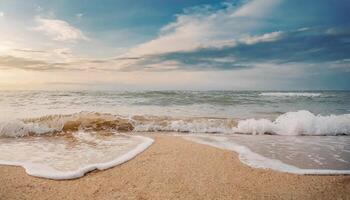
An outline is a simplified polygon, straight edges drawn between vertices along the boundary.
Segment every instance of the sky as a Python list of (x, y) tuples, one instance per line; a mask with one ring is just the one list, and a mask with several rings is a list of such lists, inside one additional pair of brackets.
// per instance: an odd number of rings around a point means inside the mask
[(315, 1), (295, 0), (235, 0), (229, 1), (207, 0), (74, 0), (51, 1), (47, 0), (0, 0), (0, 90), (25, 90), (29, 89), (58, 90), (208, 90), (350, 90), (350, 0), (319, 0)]

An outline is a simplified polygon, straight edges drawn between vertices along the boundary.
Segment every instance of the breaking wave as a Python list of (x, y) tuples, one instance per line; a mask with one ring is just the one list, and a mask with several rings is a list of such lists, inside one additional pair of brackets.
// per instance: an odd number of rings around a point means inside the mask
[(234, 128), (234, 132), (249, 134), (265, 134), (288, 135), (350, 135), (350, 114), (338, 115), (331, 115), (327, 116), (315, 115), (308, 111), (303, 110), (301, 111), (293, 112), (289, 112), (279, 116), (275, 121), (271, 121), (266, 119), (250, 119), (239, 121), (237, 128)]
[(0, 136), (13, 137), (20, 137), (33, 135), (54, 134), (60, 134), (64, 133), (75, 132), (79, 130), (96, 131), (101, 131), (105, 130), (109, 131), (128, 132), (133, 130), (133, 126), (128, 119), (113, 115), (109, 114), (94, 113), (88, 112), (83, 112), (70, 115), (50, 115), (38, 118), (33, 118), (29, 119), (6, 121), (0, 123)]
[(197, 133), (232, 133), (233, 128), (237, 126), (237, 120), (233, 119), (221, 118), (180, 118), (182, 119), (167, 117), (150, 117), (138, 116), (132, 118), (133, 122), (132, 123), (135, 127), (134, 131), (141, 132), (174, 132)]
[(68, 115), (52, 115), (36, 118), (0, 122), (0, 136), (7, 137), (19, 137), (35, 135), (62, 134), (76, 132), (80, 130), (89, 131), (137, 132), (172, 132), (195, 133), (222, 133), (229, 134), (234, 133), (247, 134), (298, 135), (350, 135), (350, 114), (322, 116), (314, 114), (308, 111), (303, 110), (295, 112), (288, 112), (279, 116), (275, 120), (263, 119), (248, 119), (242, 120), (223, 118), (206, 118), (202, 117), (183, 118), (179, 118), (155, 116), (133, 116), (128, 118), (111, 114), (84, 112)]

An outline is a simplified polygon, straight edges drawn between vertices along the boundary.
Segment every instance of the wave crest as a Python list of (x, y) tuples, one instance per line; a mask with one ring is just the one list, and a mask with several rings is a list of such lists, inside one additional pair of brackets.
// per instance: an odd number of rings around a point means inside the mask
[(315, 115), (308, 111), (303, 110), (301, 111), (293, 112), (289, 112), (279, 116), (275, 121), (271, 121), (266, 119), (252, 119), (242, 120), (238, 122), (237, 128), (234, 128), (234, 132), (249, 134), (265, 134), (288, 135), (350, 135), (350, 114), (340, 115), (331, 115), (327, 116)]
[(182, 118), (180, 119), (168, 117), (153, 117), (149, 116), (147, 117), (141, 116), (133, 117), (133, 124), (135, 128), (134, 131), (141, 132), (174, 132), (197, 133), (232, 133), (232, 129), (237, 125), (237, 120), (233, 119), (217, 118)]
[(121, 132), (127, 132), (133, 130), (133, 127), (129, 120), (121, 117), (109, 114), (94, 113), (86, 112), (83, 112), (74, 114), (70, 115), (50, 115), (38, 118), (34, 118), (21, 120), (16, 120), (4, 122), (0, 122), (0, 136), (13, 137), (21, 137), (31, 135), (56, 134), (62, 133), (73, 132), (80, 130), (87, 130), (96, 131), (111, 130)]
[(134, 116), (130, 118), (125, 118), (111, 114), (107, 114), (83, 112), (70, 115), (52, 115), (36, 118), (3, 122), (0, 123), (0, 136), (11, 137), (19, 137), (31, 135), (56, 134), (62, 134), (74, 132), (81, 130), (90, 131), (133, 132), (175, 132), (198, 133), (220, 133), (231, 134), (236, 133), (257, 135), (258, 134), (289, 135), (350, 135), (350, 114), (340, 115), (331, 115), (327, 116), (315, 115), (308, 111), (303, 110), (295, 112), (288, 112), (279, 116), (273, 121), (266, 119), (251, 119), (241, 120), (222, 118), (178, 118), (155, 116)]

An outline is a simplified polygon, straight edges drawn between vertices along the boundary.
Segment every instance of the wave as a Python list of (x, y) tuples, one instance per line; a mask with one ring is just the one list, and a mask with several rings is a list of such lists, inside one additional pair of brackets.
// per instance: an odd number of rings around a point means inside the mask
[(171, 132), (194, 133), (220, 133), (231, 134), (235, 133), (256, 135), (261, 134), (284, 135), (350, 135), (350, 114), (322, 116), (314, 114), (308, 111), (303, 110), (295, 112), (288, 112), (279, 116), (274, 121), (267, 119), (248, 119), (242, 120), (223, 118), (207, 118), (203, 117), (179, 118), (156, 116), (133, 116), (128, 118), (111, 114), (84, 112), (68, 115), (51, 115), (37, 118), (0, 122), (0, 136), (7, 137), (19, 137), (35, 135), (60, 134), (64, 134), (74, 132), (81, 130), (88, 131), (139, 132)]
[(110, 131), (127, 132), (131, 131), (135, 127), (128, 121), (130, 120), (122, 117), (109, 114), (104, 114), (92, 112), (82, 112), (78, 113), (69, 115), (50, 115), (38, 118), (35, 118), (19, 120), (5, 121), (0, 123), (0, 136), (11, 137), (19, 137), (35, 135), (54, 134), (63, 134), (69, 132), (75, 132), (79, 130), (96, 131), (101, 131), (106, 130)]
[(195, 133), (232, 133), (232, 129), (237, 125), (237, 120), (233, 119), (219, 118), (182, 118), (180, 119), (168, 117), (137, 116), (132, 118), (132, 124), (135, 126), (134, 131), (139, 132), (172, 132)]
[(243, 120), (239, 121), (237, 127), (233, 131), (238, 133), (251, 134), (265, 134), (288, 135), (350, 135), (350, 114), (338, 115), (331, 115), (327, 116), (315, 115), (308, 111), (302, 110), (295, 112), (289, 112), (279, 116), (275, 121), (264, 119), (251, 119)]
[(264, 92), (259, 94), (261, 96), (267, 96), (284, 97), (318, 97), (322, 95), (321, 93), (317, 93), (303, 92)]

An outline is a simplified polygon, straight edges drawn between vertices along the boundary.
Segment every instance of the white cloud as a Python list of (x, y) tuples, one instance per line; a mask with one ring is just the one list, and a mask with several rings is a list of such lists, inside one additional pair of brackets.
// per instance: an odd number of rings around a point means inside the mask
[(350, 72), (350, 59), (342, 59), (344, 60), (340, 60), (332, 62), (327, 63), (327, 65), (328, 65), (330, 69), (335, 69), (342, 70), (346, 72)]
[[(185, 12), (176, 16), (176, 20), (161, 29), (157, 38), (139, 45), (131, 49), (120, 57), (138, 57), (184, 51), (192, 51), (201, 48), (212, 48), (210, 47), (221, 48), (227, 46), (233, 47), (239, 43), (252, 44), (263, 42), (274, 41), (280, 39), (284, 34), (278, 31), (259, 35), (247, 35), (247, 33), (252, 33), (260, 28), (264, 25), (264, 21), (263, 17), (268, 15), (281, 0), (264, 0), (264, 6), (261, 0), (253, 0), (238, 7), (233, 4), (225, 3), (221, 9), (217, 9), (213, 7), (207, 6), (196, 7), (185, 10)], [(134, 68), (139, 64), (137, 60), (125, 60), (119, 61), (114, 65), (124, 69), (129, 67)], [(253, 17), (258, 15), (259, 18)]]
[(0, 12), (0, 17), (4, 17), (5, 15), (5, 13), (4, 12)]
[(283, 32), (281, 31), (278, 31), (274, 32), (268, 33), (261, 35), (256, 36), (252, 36), (248, 35), (243, 37), (238, 40), (241, 42), (247, 44), (254, 44), (262, 42), (268, 42), (275, 41), (281, 38), (283, 34)]
[(74, 27), (67, 22), (62, 20), (54, 19), (46, 19), (39, 16), (35, 17), (35, 19), (38, 25), (31, 30), (42, 32), (46, 34), (47, 36), (52, 37), (53, 40), (60, 41), (69, 41), (86, 40), (90, 40), (86, 37), (82, 31)]
[(269, 11), (282, 1), (283, 0), (251, 0), (250, 2), (246, 4), (239, 8), (236, 12), (232, 13), (232, 17), (262, 17), (266, 15)]
[(142, 44), (132, 49), (127, 55), (142, 55), (157, 54), (181, 51), (190, 51), (202, 47), (208, 47), (213, 46), (217, 47), (221, 45), (233, 45), (241, 40), (245, 40), (249, 43), (254, 43), (275, 38), (281, 33), (276, 32), (271, 35), (263, 35), (262, 38), (248, 37), (244, 34), (248, 32), (253, 32), (263, 26), (261, 19), (269, 13), (281, 0), (253, 0), (237, 8), (237, 7), (231, 4), (225, 3), (223, 9), (215, 9), (208, 6), (194, 8), (189, 10), (182, 14), (176, 16), (176, 20), (162, 28), (158, 37), (148, 42)]

